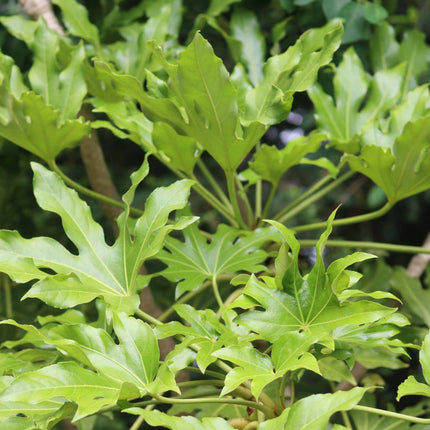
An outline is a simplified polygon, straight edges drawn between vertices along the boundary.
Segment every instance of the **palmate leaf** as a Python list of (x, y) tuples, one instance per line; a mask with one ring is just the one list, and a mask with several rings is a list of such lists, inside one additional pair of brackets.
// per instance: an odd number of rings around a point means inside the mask
[(262, 277), (260, 281), (252, 274), (243, 292), (244, 296), (250, 298), (250, 303), (240, 298), (236, 301), (237, 306), (248, 308), (254, 304), (262, 307), (264, 311), (252, 310), (240, 314), (236, 321), (255, 331), (265, 339), (276, 345), (279, 338), (289, 332), (302, 332), (314, 340), (324, 344), (330, 348), (334, 348), (334, 342), (331, 336), (331, 332), (338, 327), (347, 324), (365, 324), (377, 321), (392, 314), (395, 310), (367, 300), (353, 301), (344, 300), (342, 303), (336, 294), (351, 286), (351, 282), (356, 282), (357, 278), (344, 269), (351, 264), (374, 257), (365, 253), (355, 253), (343, 259), (333, 262), (326, 271), (322, 257), (324, 246), (331, 229), (331, 224), (334, 217), (334, 212), (328, 220), (327, 228), (320, 238), (316, 246), (317, 260), (310, 273), (303, 278), (299, 271), (298, 266), (299, 243), (292, 232), (282, 225), (273, 221), (269, 221), (277, 227), (290, 247), (292, 256), (286, 255), (285, 250), (280, 252), (277, 262), (277, 274), (275, 278), (269, 277)]
[(367, 176), (384, 191), (390, 203), (394, 204), (398, 201), (426, 190), (430, 187), (430, 114), (415, 121), (408, 122), (404, 128), (402, 133), (395, 141), (392, 149), (373, 145), (366, 145), (359, 156), (347, 155), (345, 158), (353, 169)]
[[(87, 302), (97, 297), (101, 297), (116, 309), (131, 313), (138, 305), (137, 291), (145, 286), (139, 272), (142, 262), (158, 253), (163, 245), (164, 238), (171, 230), (183, 228), (195, 219), (188, 217), (184, 217), (174, 224), (167, 225), (168, 217), (172, 211), (183, 208), (187, 202), (191, 181), (185, 180), (177, 182), (168, 187), (156, 189), (147, 200), (144, 214), (136, 222), (134, 229), (131, 233), (127, 225), (128, 209), (136, 187), (148, 171), (147, 160), (132, 176), (132, 187), (124, 197), (127, 209), (118, 219), (120, 234), (113, 246), (108, 246), (105, 242), (102, 228), (92, 219), (89, 208), (78, 196), (76, 192), (66, 187), (59, 177), (36, 163), (32, 165), (35, 175), (35, 195), (40, 206), (44, 209), (57, 213), (62, 219), (64, 230), (79, 251), (78, 255), (73, 254), (52, 239), (46, 238), (23, 239), (17, 232), (7, 231), (0, 231), (0, 268), (18, 282), (26, 282), (32, 279), (39, 280), (24, 297), (37, 297), (53, 306), (64, 308)], [(55, 274), (46, 273), (39, 268), (50, 268)]]
[[(142, 397), (147, 391), (147, 386), (153, 382), (158, 369), (159, 357), (159, 351), (156, 337), (149, 325), (132, 317), (128, 317), (124, 314), (113, 313), (113, 329), (118, 340), (117, 344), (105, 330), (85, 324), (63, 324), (51, 326), (45, 326), (42, 331), (31, 325), (19, 324), (12, 320), (3, 321), (2, 324), (12, 324), (24, 330), (38, 338), (46, 345), (52, 345), (62, 354), (75, 359), (84, 365), (95, 370), (100, 374), (111, 380), (114, 385), (126, 383), (132, 384)], [(45, 351), (38, 350), (40, 355)]]
[(45, 367), (36, 371), (26, 373), (16, 378), (0, 395), (0, 402), (28, 402), (31, 391), (31, 404), (36, 405), (57, 398), (65, 398), (77, 404), (77, 408), (74, 419), (78, 419), (96, 412), (103, 406), (116, 404), (117, 400), (132, 398), (139, 395), (137, 389), (129, 383), (122, 384), (114, 381), (106, 376), (100, 375), (81, 367), (75, 362), (64, 362)]
[(221, 224), (209, 244), (195, 224), (184, 229), (185, 242), (172, 238), (167, 238), (165, 244), (166, 250), (161, 251), (157, 257), (168, 266), (161, 274), (171, 281), (178, 282), (176, 289), (177, 298), (185, 292), (197, 288), (206, 280), (210, 280), (224, 274), (233, 274), (239, 271), (257, 272), (266, 269), (262, 264), (268, 254), (260, 248), (263, 243), (270, 240), (275, 240), (280, 237), (271, 229), (260, 229), (250, 233), (238, 234), (237, 230)]
[(423, 375), (426, 383), (418, 382), (414, 376), (410, 376), (398, 387), (397, 400), (400, 400), (403, 396), (410, 395), (419, 395), (423, 396), (430, 397), (430, 334), (427, 334), (423, 342), (420, 353), (420, 363), (422, 367)]

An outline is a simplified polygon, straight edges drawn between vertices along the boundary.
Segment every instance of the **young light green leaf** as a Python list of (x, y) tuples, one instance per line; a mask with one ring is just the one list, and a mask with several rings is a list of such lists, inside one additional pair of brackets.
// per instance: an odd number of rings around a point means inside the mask
[(99, 33), (97, 27), (88, 20), (88, 12), (86, 8), (75, 0), (52, 0), (53, 3), (60, 7), (62, 14), (62, 18), (69, 32), (74, 35), (80, 37), (97, 46), (99, 43)]
[(424, 191), (430, 187), (430, 116), (428, 115), (415, 121), (407, 123), (402, 133), (395, 141), (392, 149), (371, 145), (365, 146), (359, 156), (347, 155), (345, 158), (353, 169), (369, 177), (374, 182), (383, 189), (388, 199), (392, 204), (407, 197)]
[(267, 355), (261, 353), (253, 347), (233, 346), (229, 346), (212, 353), (217, 357), (230, 361), (239, 366), (234, 368), (227, 374), (221, 395), (224, 395), (232, 391), (246, 380), (251, 380), (251, 391), (257, 400), (261, 392), (264, 387), (273, 380), (278, 378), (274, 371), (272, 362)]
[[(92, 219), (89, 208), (78, 196), (76, 192), (66, 187), (57, 175), (34, 163), (32, 167), (35, 173), (35, 195), (40, 206), (44, 209), (57, 213), (62, 219), (64, 230), (79, 251), (79, 255), (72, 254), (58, 243), (48, 238), (22, 239), (17, 232), (4, 231), (0, 233), (0, 266), (18, 281), (39, 280), (24, 297), (38, 297), (50, 304), (59, 307), (70, 307), (80, 303), (84, 303), (101, 296), (116, 309), (132, 312), (138, 304), (137, 291), (146, 285), (140, 285), (139, 271), (143, 262), (156, 254), (162, 248), (164, 239), (171, 230), (185, 228), (194, 218), (184, 217), (174, 224), (167, 225), (168, 216), (174, 210), (183, 208), (187, 202), (191, 181), (180, 181), (168, 187), (156, 189), (147, 200), (144, 214), (136, 222), (133, 233), (129, 231), (124, 220), (127, 216), (119, 218), (120, 234), (114, 246), (108, 246), (105, 242), (102, 228)], [(134, 184), (134, 188), (145, 174), (146, 167), (144, 164)], [(54, 276), (38, 269), (48, 267), (55, 272)]]
[(284, 148), (279, 149), (275, 146), (263, 145), (257, 150), (253, 156), (254, 160), (249, 163), (252, 170), (259, 174), (261, 178), (270, 182), (274, 185), (278, 183), (284, 173), (291, 167), (300, 163), (306, 154), (317, 151), (325, 137), (323, 134), (315, 133), (306, 137), (302, 137), (289, 141)]
[(340, 20), (335, 20), (318, 29), (309, 30), (301, 36), (299, 40), (284, 53), (270, 58), (265, 64), (263, 70), (263, 80), (260, 85), (248, 93), (246, 99), (246, 106), (245, 121), (258, 121), (266, 125), (274, 124), (283, 121), (290, 110), (293, 92), (304, 91), (314, 83), (319, 69), (330, 62), (333, 54), (340, 44), (343, 28)]
[(161, 412), (156, 410), (154, 411), (145, 410), (140, 408), (135, 407), (126, 409), (122, 412), (143, 416), (145, 420), (150, 426), (161, 426), (168, 429), (175, 430), (184, 430), (185, 428), (191, 430), (234, 430), (226, 421), (221, 418), (204, 418), (200, 421), (192, 416), (180, 417), (170, 416)]
[(343, 59), (337, 68), (333, 82), (334, 88), (334, 99), (323, 91), (321, 86), (317, 84), (307, 91), (315, 106), (315, 116), (320, 129), (328, 134), (332, 140), (331, 144), (342, 151), (357, 152), (359, 142), (363, 129), (376, 121), (381, 117), (389, 113), (399, 98), (404, 72), (404, 64), (392, 69), (379, 71), (369, 81), (359, 58), (351, 47), (344, 54)]
[(34, 40), (34, 33), (38, 27), (38, 23), (29, 19), (27, 19), (20, 15), (14, 15), (12, 16), (3, 16), (0, 18), (0, 22), (7, 30), (11, 34), (16, 38), (25, 42), (28, 47), (32, 47)]
[(161, 251), (157, 257), (168, 266), (161, 274), (172, 282), (179, 282), (176, 288), (177, 297), (200, 286), (204, 280), (219, 276), (223, 274), (232, 274), (238, 271), (244, 271), (257, 272), (265, 269), (261, 263), (267, 258), (267, 253), (260, 248), (263, 243), (278, 236), (273, 232), (266, 229), (257, 230), (250, 233), (246, 233), (238, 239), (237, 231), (224, 225), (220, 225), (217, 231), (212, 237), (212, 241), (208, 244), (206, 239), (200, 232), (196, 224), (184, 229), (185, 242), (172, 238), (167, 238), (165, 245), (166, 250)]
[(253, 85), (256, 86), (260, 84), (263, 78), (263, 65), (265, 58), (265, 52), (266, 48), (264, 38), (261, 32), (260, 26), (256, 16), (254, 13), (245, 9), (235, 9), (232, 15), (230, 24), (231, 28), (232, 36), (237, 39), (242, 43), (241, 57), (248, 69), (250, 79)]
[(73, 46), (69, 45), (63, 41), (57, 33), (47, 27), (43, 20), (35, 31), (33, 47), (34, 53), (34, 61), (29, 73), (29, 79), (33, 90), (37, 93), (42, 95), (45, 103), (60, 111), (59, 124), (63, 123), (66, 120), (74, 119), (82, 105), (83, 99), (87, 92), (82, 64), (84, 60), (85, 56), (83, 45)]
[(231, 4), (239, 2), (241, 0), (211, 0), (210, 3), (209, 7), (206, 13), (209, 15), (217, 16), (226, 11), (231, 5)]
[[(79, 144), (83, 137), (89, 134), (90, 128), (89, 124), (84, 122), (83, 118), (72, 120), (66, 120), (62, 125), (58, 125), (60, 117), (60, 113), (44, 103), (41, 97), (32, 92), (22, 93), (21, 99), (17, 99), (11, 94), (0, 100), (0, 136), (31, 152), (44, 160), (48, 162), (53, 161), (62, 150), (73, 147)], [(0, 90), (2, 94), (5, 87)]]

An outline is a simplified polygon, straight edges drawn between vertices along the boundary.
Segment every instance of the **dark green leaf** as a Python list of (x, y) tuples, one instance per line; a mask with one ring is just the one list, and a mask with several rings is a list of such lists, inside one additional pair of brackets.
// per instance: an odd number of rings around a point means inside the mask
[(365, 3), (364, 8), (364, 16), (367, 21), (373, 24), (376, 24), (384, 20), (388, 15), (388, 13), (385, 8), (378, 4), (369, 3)]
[(260, 248), (263, 243), (276, 237), (275, 233), (267, 229), (262, 229), (249, 233), (245, 233), (241, 238), (236, 230), (221, 224), (217, 231), (212, 237), (212, 241), (208, 244), (206, 239), (199, 231), (197, 225), (192, 225), (184, 230), (185, 242), (172, 238), (167, 238), (165, 246), (167, 251), (163, 250), (158, 254), (158, 258), (169, 266), (161, 274), (172, 282), (179, 282), (176, 288), (176, 296), (180, 296), (185, 292), (195, 289), (202, 284), (204, 280), (215, 278), (223, 274), (233, 274), (239, 271), (257, 272), (265, 269), (261, 263), (267, 258), (267, 253)]
[(366, 20), (364, 14), (364, 6), (362, 3), (354, 2), (349, 2), (342, 7), (338, 12), (337, 16), (345, 19), (345, 30), (342, 41), (343, 44), (352, 43), (361, 40), (365, 40), (369, 39), (371, 35), (370, 26)]

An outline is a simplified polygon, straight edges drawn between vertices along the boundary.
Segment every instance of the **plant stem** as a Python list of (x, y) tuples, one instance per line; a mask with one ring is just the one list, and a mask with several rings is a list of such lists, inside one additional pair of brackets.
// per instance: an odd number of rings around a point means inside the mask
[(236, 220), (241, 228), (246, 229), (240, 210), (237, 197), (235, 186), (234, 172), (229, 171), (225, 171), (225, 174), (227, 183), (228, 191), (231, 202), (233, 206), (233, 209)]
[(215, 297), (220, 309), (222, 309), (223, 305), (223, 301), (220, 294), (216, 278), (215, 274), (212, 279), (212, 286), (214, 294)]
[(355, 172), (349, 171), (319, 191), (313, 194), (308, 198), (304, 200), (286, 213), (281, 216), (277, 219), (279, 222), (284, 223), (295, 216), (313, 203), (318, 200), (326, 194), (337, 187), (344, 182), (350, 178)]
[[(378, 249), (393, 252), (405, 253), (418, 254), (430, 254), (430, 249), (422, 247), (416, 246), (401, 245), (385, 243), (373, 242), (361, 241), (327, 240), (326, 245), (327, 247), (350, 248)], [(303, 240), (299, 240), (300, 244), (305, 247), (312, 246), (316, 245), (318, 239), (305, 239)]]
[[(96, 192), (87, 188), (76, 182), (69, 177), (59, 168), (54, 159), (49, 165), (53, 171), (59, 175), (63, 180), (66, 184), (70, 186), (80, 193), (87, 196), (119, 208), (125, 209), (125, 204), (119, 201), (110, 198), (102, 194)], [(140, 210), (132, 207), (130, 209), (130, 214), (136, 216), (141, 216), (144, 212)]]
[(305, 192), (299, 197), (284, 208), (277, 214), (275, 215), (273, 219), (278, 219), (288, 212), (294, 207), (311, 195), (313, 194), (319, 189), (327, 183), (331, 181), (332, 179), (331, 175), (328, 174), (318, 181), (313, 185)]
[(272, 187), (266, 201), (263, 209), (262, 216), (263, 219), (267, 217), (267, 214), (272, 202), (277, 190), (278, 184), (272, 184), (271, 183)]
[(6, 318), (13, 318), (13, 304), (11, 292), (11, 286), (9, 277), (5, 274), (1, 274), (2, 280), (2, 282), (4, 290), (5, 298), (5, 314)]
[(213, 188), (225, 205), (232, 211), (232, 207), (231, 203), (220, 186), (219, 185), (216, 180), (201, 159), (199, 158), (197, 162), (197, 165), (204, 176)]
[(148, 314), (140, 309), (136, 309), (138, 310), (135, 310), (135, 314), (141, 318), (142, 320), (155, 325), (155, 326), (163, 324), (162, 323), (162, 322)]
[[(223, 380), (225, 379), (225, 375), (219, 372), (214, 371), (205, 369), (205, 375), (212, 376), (219, 379)], [(189, 366), (185, 367), (185, 371), (186, 370), (197, 373), (201, 374), (201, 373), (200, 369), (195, 367)]]
[(410, 422), (420, 424), (430, 424), (430, 419), (415, 417), (399, 413), (389, 411), (360, 405), (356, 405), (351, 409), (353, 410), (370, 413), (380, 415)]
[(259, 403), (251, 401), (241, 399), (225, 398), (193, 398), (189, 399), (171, 398), (167, 398), (160, 395), (156, 395), (155, 398), (159, 403), (176, 404), (201, 404), (206, 403), (231, 404), (235, 404), (253, 408), (258, 410), (264, 413), (267, 418), (274, 418), (275, 416), (274, 412), (267, 407)]
[(256, 182), (255, 195), (255, 220), (258, 221), (262, 219), (262, 182), (263, 181), (259, 180)]
[(248, 197), (240, 180), (237, 174), (235, 174), (235, 178), (237, 186), (239, 190), (239, 195), (244, 203), (247, 211), (247, 216), (248, 226), (252, 226), (254, 222), (254, 216)]
[[(360, 215), (346, 218), (334, 220), (333, 222), (333, 226), (347, 225), (369, 221), (380, 217), (386, 214), (393, 206), (393, 202), (387, 202), (383, 207), (376, 211), (365, 214)], [(294, 227), (293, 230), (295, 233), (314, 230), (325, 228), (327, 224), (324, 222), (310, 224)]]

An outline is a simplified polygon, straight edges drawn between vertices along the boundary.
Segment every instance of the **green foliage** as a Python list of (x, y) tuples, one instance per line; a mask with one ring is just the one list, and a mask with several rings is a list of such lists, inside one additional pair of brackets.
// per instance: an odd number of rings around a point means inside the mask
[[(142, 423), (172, 429), (322, 429), (369, 428), (427, 428), (425, 400), (398, 412), (388, 403), (396, 377), (377, 400), (385, 409), (378, 409), (370, 391), (408, 365), (412, 349), (418, 349), (423, 376), (412, 374), (398, 386), (398, 399), (408, 395), (430, 397), (429, 293), (418, 279), (411, 279), (403, 269), (369, 261), (377, 256), (354, 248), (419, 253), (422, 248), (380, 243), (331, 240), (337, 226), (368, 221), (386, 213), (396, 202), (430, 189), (430, 138), (429, 91), (423, 77), (429, 62), (429, 49), (421, 32), (409, 29), (400, 36), (385, 20), (393, 9), (379, 2), (294, 0), (270, 3), (279, 17), (272, 29), (260, 17), (263, 4), (252, 10), (234, 0), (212, 0), (188, 26), (193, 31), (184, 35), (180, 20), (189, 18), (181, 1), (144, 1), (127, 10), (122, 1), (102, 2), (103, 15), (97, 23), (81, 1), (53, 0), (67, 33), (63, 37), (47, 27), (45, 20), (34, 22), (17, 15), (0, 18), (2, 25), (28, 48), (32, 56), (28, 71), (0, 52), (0, 136), (46, 162), (46, 167), (33, 161), (34, 195), (40, 208), (60, 217), (65, 240), (33, 235), (27, 239), (15, 230), (0, 230), (0, 280), (5, 304), (0, 328), (6, 336), (0, 350), (0, 428), (53, 430), (69, 419), (81, 429), (97, 428), (97, 418), (118, 413), (125, 422), (138, 416), (134, 429)], [(136, 143), (145, 153), (143, 164), (130, 176), (131, 184), (120, 202), (88, 189), (68, 177), (59, 167), (91, 129)], [(342, 218), (333, 210), (326, 221), (305, 224), (309, 207), (356, 173), (363, 174), (384, 192), (388, 202), (380, 211)], [(316, 128), (306, 116), (303, 137), (289, 140), (283, 148), (270, 143), (268, 128), (282, 123), (306, 90), (315, 110)], [(121, 208), (116, 223), (117, 237), (110, 242), (93, 210), (78, 194)], [(304, 163), (329, 171), (306, 191), (297, 185)], [(25, 315), (11, 297), (44, 303), (42, 315)], [(179, 179), (160, 187), (152, 168), (162, 163)], [(330, 21), (317, 28), (308, 28), (303, 10), (316, 11)], [(149, 285), (168, 307), (162, 314), (150, 311)], [(379, 374), (355, 381), (358, 363), (368, 369), (384, 368)], [(198, 224), (199, 198), (215, 209)], [(76, 118), (85, 102), (95, 114), (88, 122)], [(338, 52), (339, 45), (368, 40), (359, 50), (351, 47)], [(303, 240), (301, 233), (322, 228), (322, 234)], [(360, 385), (346, 391), (338, 390), (334, 383)], [(359, 180), (341, 194), (340, 200), (347, 200)], [(332, 245), (355, 250), (332, 255)], [(297, 198), (285, 203), (288, 188), (293, 188)], [(296, 25), (308, 29), (294, 39), (293, 32)], [(311, 258), (305, 258), (308, 243), (315, 244)], [(231, 58), (216, 44), (223, 38)], [(267, 214), (280, 203), (280, 211), (268, 220)], [(145, 178), (145, 200), (138, 189)], [(167, 352), (160, 340), (170, 338)], [(296, 178), (285, 187), (284, 177)], [(144, 201), (143, 210), (131, 206)]]

